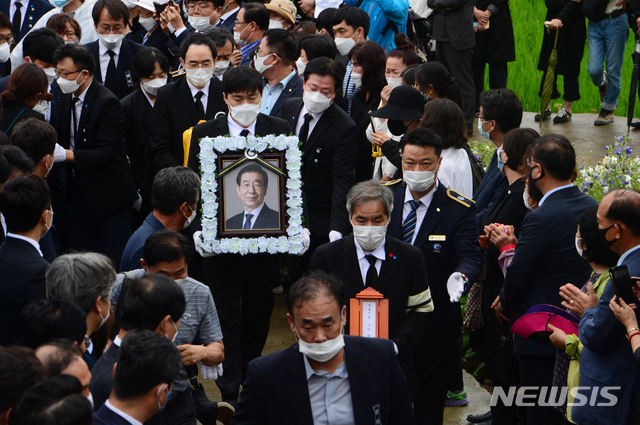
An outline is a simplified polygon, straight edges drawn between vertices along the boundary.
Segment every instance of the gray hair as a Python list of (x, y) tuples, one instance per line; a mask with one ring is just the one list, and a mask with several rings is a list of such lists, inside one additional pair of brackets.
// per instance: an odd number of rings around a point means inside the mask
[(351, 188), (347, 195), (347, 199), (346, 206), (350, 216), (353, 214), (354, 207), (366, 203), (377, 200), (383, 203), (387, 216), (390, 216), (393, 209), (393, 192), (387, 187), (374, 180), (369, 180), (358, 183)]
[(166, 215), (171, 215), (177, 211), (184, 202), (192, 205), (198, 202), (200, 191), (200, 178), (194, 171), (187, 167), (181, 166), (176, 166), (163, 169), (156, 174), (152, 188), (151, 202), (154, 208)]
[(73, 253), (63, 255), (54, 260), (46, 271), (46, 288), (47, 298), (58, 296), (74, 301), (88, 314), (94, 307), (99, 296), (105, 301), (109, 300), (113, 285), (118, 277), (110, 259), (105, 255), (97, 253)]

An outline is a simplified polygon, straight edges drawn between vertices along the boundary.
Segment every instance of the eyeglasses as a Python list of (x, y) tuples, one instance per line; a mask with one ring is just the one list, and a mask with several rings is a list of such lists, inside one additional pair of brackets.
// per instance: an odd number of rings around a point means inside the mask
[(485, 122), (489, 121), (491, 121), (485, 118), (486, 117), (481, 116), (479, 112), (478, 112), (475, 114), (475, 118), (479, 119)]
[(14, 40), (14, 37), (12, 36), (8, 36), (10, 37), (0, 37), (0, 45), (5, 43), (12, 44)]
[(111, 33), (119, 35), (124, 33), (126, 27), (118, 25), (113, 27), (102, 26), (98, 27), (98, 32), (101, 34), (107, 34)]
[(60, 35), (64, 37), (65, 37), (70, 41), (75, 41), (76, 39), (76, 34), (73, 32), (66, 32)]
[(82, 72), (84, 70), (68, 71), (60, 71), (56, 69), (55, 72), (57, 77), (61, 77), (66, 79), (67, 76), (72, 75), (76, 73)]
[(238, 26), (239, 25), (245, 25), (249, 23), (247, 22), (240, 22), (236, 20), (235, 22), (234, 20), (234, 27)]
[(187, 10), (190, 11), (194, 11), (196, 8), (200, 10), (208, 10), (213, 9), (213, 6), (207, 3), (206, 3), (202, 2), (204, 3), (194, 4), (190, 4), (187, 6)]
[(532, 163), (535, 161), (530, 158), (527, 158), (526, 163), (529, 167), (534, 167), (538, 165), (540, 165), (536, 163), (534, 164)]

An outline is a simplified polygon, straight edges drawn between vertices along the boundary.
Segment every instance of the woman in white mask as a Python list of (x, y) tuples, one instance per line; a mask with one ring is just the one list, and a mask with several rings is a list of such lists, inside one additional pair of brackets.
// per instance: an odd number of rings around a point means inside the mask
[(323, 57), (334, 58), (337, 52), (334, 40), (326, 35), (318, 34), (311, 35), (305, 36), (299, 41), (300, 49), (300, 56), (296, 63), (296, 67), (299, 75), (302, 77), (307, 66), (308, 62), (318, 57)]
[(290, 30), (295, 23), (295, 18), (297, 11), (295, 6), (291, 0), (273, 0), (269, 3), (265, 4), (265, 7), (270, 11), (270, 18), (269, 29), (283, 29)]
[(7, 90), (2, 93), (1, 96), (3, 106), (2, 115), (0, 119), (0, 130), (6, 134), (9, 135), (16, 123), (26, 120), (30, 118), (35, 118), (44, 121), (44, 115), (32, 109), (42, 100), (48, 100), (48, 81), (45, 72), (35, 64), (25, 63), (20, 66), (10, 75)]
[(385, 68), (385, 77), (387, 84), (382, 91), (381, 96), (381, 102), (380, 107), (383, 107), (386, 103), (392, 90), (402, 84), (402, 73), (409, 66), (420, 63), (420, 59), (415, 52), (415, 45), (409, 41), (408, 37), (404, 34), (398, 33), (395, 38), (397, 48), (392, 50), (388, 55)]
[(153, 180), (152, 154), (149, 142), (149, 129), (151, 122), (151, 116), (158, 90), (167, 84), (167, 77), (171, 68), (165, 56), (157, 48), (147, 48), (137, 54), (133, 65), (133, 76), (137, 89), (121, 101), (125, 117), (124, 137), (128, 156), (134, 175), (136, 185), (142, 197), (142, 205), (140, 211), (134, 211), (132, 226), (138, 228), (152, 209), (151, 200), (151, 188)]

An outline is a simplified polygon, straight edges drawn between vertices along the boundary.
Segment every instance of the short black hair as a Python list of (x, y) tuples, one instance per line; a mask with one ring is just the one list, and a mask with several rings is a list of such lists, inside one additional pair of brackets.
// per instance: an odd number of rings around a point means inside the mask
[(567, 138), (561, 135), (553, 134), (540, 137), (533, 146), (531, 157), (535, 162), (539, 163), (550, 176), (555, 179), (561, 181), (570, 180), (576, 167), (576, 155), (573, 147)]
[(223, 92), (228, 96), (234, 93), (246, 93), (250, 94), (255, 93), (262, 95), (262, 91), (264, 86), (264, 82), (261, 75), (255, 69), (244, 66), (239, 66), (228, 69), (224, 74), (224, 77), (222, 81), (222, 86)]
[(187, 263), (191, 261), (194, 252), (193, 243), (185, 236), (172, 230), (164, 229), (154, 233), (148, 237), (143, 248), (143, 259), (148, 266), (154, 266), (161, 262), (173, 262), (184, 258)]
[(243, 4), (241, 8), (244, 10), (244, 20), (246, 23), (255, 22), (257, 26), (260, 30), (264, 31), (268, 30), (269, 26), (270, 14), (267, 8), (262, 3), (248, 2)]
[(165, 383), (169, 385), (176, 379), (182, 367), (181, 355), (176, 346), (166, 336), (157, 334), (149, 330), (136, 331), (135, 330), (127, 333), (123, 340), (118, 353), (118, 358), (112, 391), (119, 400), (134, 400), (144, 396), (159, 384)]
[(147, 274), (139, 278), (131, 280), (126, 287), (126, 293), (122, 293), (118, 303), (118, 310), (122, 312), (120, 318), (121, 329), (126, 331), (137, 330), (149, 330), (154, 331), (165, 316), (169, 315), (175, 323), (179, 321), (184, 313), (186, 306), (185, 294), (178, 284), (168, 277), (160, 274)]
[(527, 168), (526, 161), (536, 140), (541, 137), (536, 130), (529, 128), (518, 128), (510, 131), (504, 136), (502, 144), (502, 149), (506, 154), (508, 158), (507, 162), (505, 163), (509, 168), (522, 174), (526, 175)]
[(247, 173), (253, 172), (258, 173), (262, 176), (264, 185), (266, 188), (268, 185), (268, 176), (266, 172), (263, 167), (259, 165), (254, 163), (246, 166), (240, 170), (236, 177), (236, 183), (239, 187), (242, 180), (242, 176)]
[(346, 301), (346, 291), (344, 286), (340, 279), (333, 275), (320, 270), (317, 270), (306, 274), (295, 282), (290, 288), (285, 300), (288, 312), (293, 316), (293, 308), (300, 308), (302, 304), (312, 299), (325, 295), (331, 296), (336, 301), (341, 313)]
[(91, 425), (93, 421), (93, 409), (90, 402), (82, 393), (83, 387), (79, 380), (74, 376), (63, 374), (43, 379), (26, 392), (14, 410), (12, 410), (9, 419), (9, 425)]
[(102, 10), (106, 8), (109, 16), (115, 20), (123, 20), (125, 25), (128, 25), (130, 18), (130, 13), (128, 8), (125, 3), (120, 0), (98, 0), (95, 4), (92, 10), (92, 16), (94, 24), (97, 28), (100, 17)]
[(24, 37), (23, 44), (23, 57), (29, 57), (32, 63), (38, 60), (47, 63), (54, 64), (58, 61), (54, 61), (54, 52), (65, 44), (63, 39), (52, 29), (48, 28), (40, 28), (30, 32)]
[[(583, 255), (586, 260), (600, 265), (604, 265), (608, 267), (612, 267), (616, 265), (620, 256), (616, 253), (610, 250), (608, 247), (604, 246), (600, 235), (597, 217), (598, 206), (593, 206), (584, 211), (580, 219), (579, 224), (580, 237), (583, 247)], [(638, 222), (637, 219), (633, 221)]]
[(152, 189), (151, 202), (154, 208), (166, 215), (173, 215), (185, 201), (191, 205), (198, 203), (200, 189), (200, 178), (194, 171), (187, 167), (180, 166), (161, 169), (156, 175), (153, 182)]
[(520, 127), (522, 121), (523, 111), (523, 106), (521, 101), (513, 91), (505, 88), (501, 88), (481, 92), (479, 99), (480, 105), (483, 109), (483, 117), (485, 121), (495, 120), (499, 127), (502, 133), (506, 133), (512, 129)]
[(50, 209), (51, 203), (51, 196), (46, 182), (38, 176), (32, 174), (17, 177), (5, 183), (0, 193), (0, 208), (5, 218), (8, 232), (17, 233), (28, 232), (37, 226), (40, 221), (44, 211)]
[(11, 144), (18, 147), (24, 151), (34, 163), (38, 163), (43, 158), (47, 155), (53, 155), (57, 141), (57, 134), (53, 126), (46, 122), (35, 118), (31, 118), (16, 123), (13, 128), (10, 139)]
[(328, 36), (321, 34), (316, 34), (303, 37), (300, 41), (300, 48), (304, 49), (307, 60), (307, 62), (319, 57), (326, 57), (332, 59), (337, 55), (337, 49), (334, 40)]
[(213, 59), (215, 60), (217, 56), (217, 49), (215, 44), (211, 38), (203, 34), (198, 33), (194, 33), (187, 36), (180, 46), (179, 53), (180, 58), (186, 61), (186, 55), (189, 49), (193, 45), (201, 45), (208, 46), (211, 51)]
[(458, 81), (454, 79), (445, 66), (439, 62), (427, 62), (429, 63), (419, 65), (416, 70), (414, 78), (415, 84), (419, 86), (423, 94), (430, 84), (439, 98), (446, 98), (451, 100), (457, 104), (462, 109), (462, 103), (461, 90)]
[(25, 392), (37, 382), (44, 378), (44, 373), (42, 365), (31, 348), (15, 346), (0, 348), (0, 414), (4, 413), (10, 408), (15, 407)]
[(411, 86), (415, 86), (416, 82), (416, 76), (419, 69), (423, 64), (415, 64), (409, 66), (402, 71), (401, 75), (403, 84), (406, 84)]
[(637, 219), (640, 215), (640, 194), (638, 191), (629, 189), (619, 189), (606, 196), (614, 197), (605, 215), (606, 218), (611, 221), (621, 222), (628, 228), (632, 235), (637, 237), (640, 236), (640, 220)]
[(263, 38), (266, 38), (266, 43), (282, 60), (285, 65), (291, 65), (300, 57), (300, 49), (296, 36), (289, 31), (282, 29), (270, 29), (265, 32)]
[(433, 130), (420, 127), (417, 128), (406, 134), (400, 139), (400, 148), (403, 152), (406, 145), (412, 145), (424, 148), (428, 146), (433, 146), (437, 157), (440, 157), (442, 151), (443, 145), (442, 141), (438, 135)]
[(20, 314), (20, 323), (25, 344), (34, 349), (53, 340), (62, 339), (67, 339), (75, 342), (79, 345), (83, 343), (87, 331), (86, 320), (86, 313), (74, 301), (58, 296), (32, 303), (26, 306)]
[(356, 30), (360, 27), (364, 29), (363, 37), (367, 38), (370, 26), (370, 17), (366, 12), (358, 7), (352, 6), (347, 6), (337, 9), (333, 16), (333, 26), (337, 25), (343, 21), (349, 26)]
[(149, 78), (155, 71), (156, 62), (167, 75), (171, 72), (171, 67), (165, 55), (158, 49), (154, 47), (148, 47), (140, 50), (136, 55), (134, 61), (132, 73), (136, 83), (139, 83), (142, 78)]
[[(9, 172), (6, 179), (15, 173), (32, 174), (35, 168), (35, 164), (23, 150), (16, 146), (10, 145), (0, 146), (0, 154), (6, 161), (9, 168)], [(1, 180), (0, 183), (4, 183)]]
[(305, 83), (313, 73), (322, 76), (330, 75), (334, 80), (336, 93), (341, 89), (345, 73), (345, 68), (338, 62), (332, 59), (324, 57), (319, 57), (308, 62), (303, 75)]
[(0, 28), (6, 28), (11, 29), (12, 27), (12, 23), (11, 21), (4, 13), (0, 12)]
[(233, 34), (225, 28), (217, 27), (212, 27), (205, 30), (203, 34), (211, 39), (217, 47), (224, 47), (229, 41), (233, 48), (234, 42)]
[[(331, 36), (329, 37), (333, 38), (333, 34), (334, 16), (338, 9), (332, 8), (327, 8), (321, 12), (318, 16), (316, 20), (316, 28), (318, 32), (324, 29)], [(330, 58), (334, 59), (335, 55)]]
[[(84, 361), (81, 355), (81, 351), (71, 340), (60, 340), (50, 341), (37, 348), (36, 352), (43, 365), (44, 372), (47, 377), (59, 375), (74, 363), (77, 361)], [(49, 347), (48, 351), (45, 356), (42, 352), (38, 353), (39, 349), (45, 347)]]
[(55, 53), (53, 57), (53, 63), (57, 63), (69, 57), (72, 61), (77, 70), (87, 70), (90, 76), (94, 76), (96, 63), (92, 53), (86, 48), (88, 47), (70, 44), (63, 44)]

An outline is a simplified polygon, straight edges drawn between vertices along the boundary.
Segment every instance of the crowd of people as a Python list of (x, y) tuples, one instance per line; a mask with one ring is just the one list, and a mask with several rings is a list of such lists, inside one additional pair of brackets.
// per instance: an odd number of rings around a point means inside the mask
[[(209, 424), (443, 424), (444, 407), (469, 404), (463, 380), (463, 325), (497, 393), (527, 387), (531, 406), (516, 406), (499, 397), (488, 412), (466, 418), (472, 423), (515, 424), (637, 424), (640, 418), (636, 359), (640, 358), (640, 332), (634, 308), (640, 288), (634, 285), (632, 298), (617, 298), (608, 269), (624, 265), (631, 276), (640, 276), (640, 192), (612, 191), (599, 203), (576, 187), (576, 152), (568, 139), (520, 127), (524, 109), (516, 93), (507, 89), (507, 63), (516, 57), (508, 3), (433, 0), (414, 4), (406, 0), (273, 0), (267, 3), (215, 0), (0, 0), (0, 276), (0, 425)], [(211, 253), (204, 250), (200, 166), (201, 138), (265, 136), (294, 134), (300, 141), (304, 248), (299, 255)], [(591, 0), (547, 2), (549, 27), (560, 30), (557, 49), (567, 52), (556, 69), (565, 79), (565, 103), (553, 122), (569, 121), (572, 102), (579, 99), (578, 73), (585, 37), (589, 36), (589, 72), (603, 99), (597, 125), (610, 123), (618, 100), (623, 51), (628, 32), (625, 4), (612, 0), (595, 10)], [(220, 216), (220, 225), (236, 235), (284, 226), (285, 214), (272, 200), (277, 187), (265, 166), (250, 157), (229, 183), (241, 203), (238, 213)], [(354, 314), (349, 300), (370, 287), (388, 299), (388, 340), (349, 335)], [(568, 310), (580, 324), (574, 335), (547, 323), (542, 345), (511, 331), (511, 325), (541, 303)], [(287, 349), (263, 356), (276, 297), (285, 292), (288, 324), (297, 342)], [(476, 159), (467, 142), (476, 121), (479, 133), (496, 147), (487, 168)], [(539, 67), (546, 71), (554, 35), (545, 33)], [(210, 401), (201, 380), (215, 380), (222, 400)], [(569, 388), (566, 400), (551, 404), (546, 398), (552, 388)], [(489, 63), (489, 90), (484, 90), (484, 71)], [(418, 24), (431, 28), (429, 43)], [(549, 119), (549, 109), (536, 118)]]

